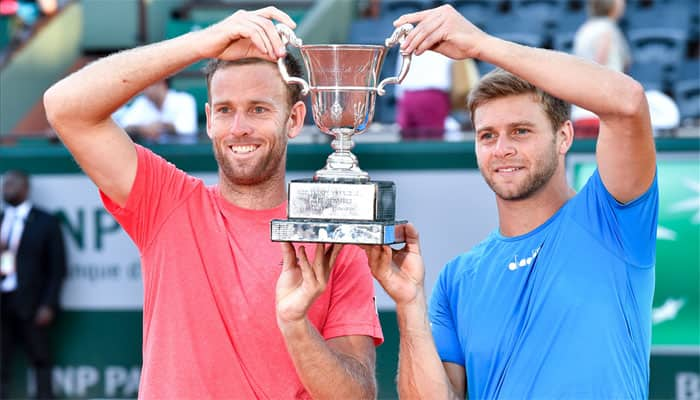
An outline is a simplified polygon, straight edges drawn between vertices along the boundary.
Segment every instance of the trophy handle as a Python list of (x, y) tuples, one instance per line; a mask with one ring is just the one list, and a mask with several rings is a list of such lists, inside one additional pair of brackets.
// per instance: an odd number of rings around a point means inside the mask
[[(283, 79), (288, 84), (297, 84), (301, 86), (301, 95), (307, 95), (310, 89), (309, 84), (304, 79), (297, 77), (291, 77), (288, 73), (284, 60), (284, 57), (279, 57), (277, 61), (278, 68)], [(296, 36), (291, 28), (283, 24), (277, 24), (275, 27), (284, 45), (290, 44), (295, 47), (302, 47), (302, 40)]]
[[(377, 94), (381, 96), (385, 94), (384, 86), (388, 84), (398, 84), (402, 82), (409, 70), (413, 54), (411, 53), (406, 54), (402, 52), (401, 68), (398, 76), (389, 77), (381, 81), (377, 87)], [(413, 25), (407, 23), (402, 25), (394, 30), (391, 36), (385, 40), (385, 47), (391, 47), (397, 44), (402, 44), (409, 32), (413, 29)]]

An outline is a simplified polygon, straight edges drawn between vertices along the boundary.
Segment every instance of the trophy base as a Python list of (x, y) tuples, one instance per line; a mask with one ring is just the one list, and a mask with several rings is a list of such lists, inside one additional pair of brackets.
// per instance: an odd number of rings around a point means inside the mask
[(376, 221), (325, 221), (298, 219), (283, 220), (274, 218), (271, 222), (271, 241), (333, 243), (386, 245), (384, 244), (404, 243), (404, 231), (403, 226), (407, 221), (380, 222)]

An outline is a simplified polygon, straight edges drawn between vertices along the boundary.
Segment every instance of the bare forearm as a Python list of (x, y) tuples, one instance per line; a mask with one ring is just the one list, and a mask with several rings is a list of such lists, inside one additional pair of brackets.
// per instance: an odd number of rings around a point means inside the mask
[(332, 350), (308, 319), (300, 322), (283, 325), (281, 329), (286, 342), (287, 348), (302, 382), (313, 399), (343, 398), (372, 399), (376, 398), (376, 384), (372, 366), (368, 366), (351, 356)]
[(425, 399), (429, 398), (442, 399), (455, 399), (459, 398), (453, 389), (436, 350), (426, 312), (427, 307), (424, 298), (411, 305), (397, 305), (397, 313), (400, 335), (400, 347), (398, 381), (399, 397), (410, 399)]
[(643, 87), (628, 76), (597, 64), (563, 53), (549, 50), (532, 48), (504, 41), (495, 37), (489, 36), (480, 44), (478, 57), (484, 61), (498, 65), (524, 79), (554, 96), (592, 111), (603, 119), (607, 116), (636, 116), (645, 105)]
[(188, 34), (170, 40), (117, 53), (93, 63), (60, 81), (47, 91), (45, 100), (53, 121), (86, 125), (98, 124), (109, 118), (113, 112), (149, 85), (174, 73), (200, 59), (194, 34)]

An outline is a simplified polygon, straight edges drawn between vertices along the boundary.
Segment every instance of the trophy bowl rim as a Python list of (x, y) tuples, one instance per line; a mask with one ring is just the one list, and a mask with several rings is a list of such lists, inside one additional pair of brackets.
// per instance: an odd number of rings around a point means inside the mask
[(358, 50), (363, 49), (384, 49), (387, 47), (380, 45), (375, 45), (353, 44), (312, 44), (310, 45), (303, 45), (300, 47), (302, 50), (307, 49), (356, 49)]

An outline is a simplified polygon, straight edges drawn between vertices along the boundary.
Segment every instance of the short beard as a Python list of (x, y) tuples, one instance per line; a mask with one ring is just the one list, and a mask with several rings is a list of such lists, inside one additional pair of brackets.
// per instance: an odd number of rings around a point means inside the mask
[[(252, 186), (261, 184), (270, 180), (276, 173), (279, 169), (280, 163), (286, 163), (286, 158), (283, 152), (281, 156), (273, 155), (257, 168), (245, 174), (240, 173), (235, 171), (218, 148), (217, 149), (216, 143), (212, 143), (213, 150), (215, 158), (219, 167), (219, 172), (222, 178), (224, 178), (231, 184), (238, 186)], [(286, 148), (286, 140), (281, 144)]]
[(508, 193), (498, 189), (498, 187), (482, 171), (482, 175), (489, 186), (499, 198), (509, 201), (515, 201), (524, 200), (532, 196), (548, 183), (555, 173), (557, 169), (558, 163), (556, 147), (552, 145), (552, 150), (547, 158), (543, 160), (541, 167), (534, 171), (532, 175), (527, 177), (520, 187), (516, 188), (515, 191)]

